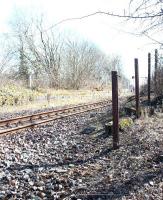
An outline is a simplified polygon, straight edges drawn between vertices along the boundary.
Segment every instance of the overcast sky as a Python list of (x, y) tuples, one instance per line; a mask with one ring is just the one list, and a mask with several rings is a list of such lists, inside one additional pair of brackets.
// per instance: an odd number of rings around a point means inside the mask
[[(153, 53), (155, 48), (158, 46), (150, 45), (151, 41), (147, 38), (143, 37), (138, 37), (127, 32), (137, 32), (137, 25), (133, 21), (127, 22), (123, 19), (116, 18), (103, 15), (97, 15), (91, 17), (80, 20), (67, 21), (59, 25), (59, 28), (64, 29), (68, 29), (82, 36), (91, 40), (97, 45), (107, 54), (118, 54), (121, 56), (125, 74), (129, 79), (134, 73), (134, 58), (139, 57), (140, 75), (141, 77), (147, 76), (147, 55), (148, 51)], [(43, 14), (47, 20), (47, 28), (54, 24), (64, 19), (68, 18), (79, 17), (98, 11), (102, 11), (118, 13), (123, 14), (124, 10), (128, 8), (128, 0), (0, 0), (0, 33), (9, 31), (8, 25), (14, 13), (19, 10), (23, 11), (29, 14), (30, 13), (40, 15), (38, 14)]]

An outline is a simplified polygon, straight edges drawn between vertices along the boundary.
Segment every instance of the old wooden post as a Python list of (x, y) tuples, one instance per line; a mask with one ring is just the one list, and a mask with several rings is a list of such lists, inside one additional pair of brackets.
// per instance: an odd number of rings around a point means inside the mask
[(117, 71), (112, 71), (112, 109), (113, 121), (113, 125), (112, 129), (113, 133), (113, 149), (117, 149), (119, 146), (119, 117), (118, 100), (118, 78)]
[(139, 59), (135, 58), (135, 92), (136, 106), (136, 117), (139, 118), (140, 112), (139, 97), (139, 73), (138, 64), (138, 60)]
[(151, 85), (151, 55), (152, 54), (148, 53), (148, 106), (150, 106), (150, 101), (151, 101), (150, 97)]

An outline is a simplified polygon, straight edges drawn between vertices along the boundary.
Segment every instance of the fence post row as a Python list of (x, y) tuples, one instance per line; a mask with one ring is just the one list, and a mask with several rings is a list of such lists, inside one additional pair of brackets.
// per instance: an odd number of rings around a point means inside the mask
[(113, 125), (112, 129), (113, 133), (113, 149), (115, 149), (119, 148), (119, 117), (118, 100), (118, 76), (117, 71), (112, 71), (112, 109), (113, 121)]
[(151, 98), (150, 99), (151, 85), (151, 55), (152, 54), (148, 53), (148, 84), (147, 82), (148, 88), (148, 106), (150, 106)]
[(139, 97), (139, 73), (138, 64), (138, 60), (139, 59), (135, 58), (135, 92), (136, 106), (136, 117), (139, 118), (140, 112)]

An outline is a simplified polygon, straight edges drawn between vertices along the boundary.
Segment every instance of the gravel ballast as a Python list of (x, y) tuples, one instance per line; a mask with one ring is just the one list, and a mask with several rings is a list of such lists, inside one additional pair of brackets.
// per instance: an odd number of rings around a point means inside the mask
[[(74, 116), (60, 120), (55, 121), (44, 125), (15, 134), (0, 136), (0, 199), (63, 199), (67, 200), (84, 199), (129, 199), (145, 199), (162, 200), (163, 190), (163, 117), (160, 115), (145, 119), (136, 120), (133, 126), (120, 133), (120, 148), (116, 150), (112, 150), (112, 137), (105, 134), (103, 129), (103, 125), (102, 121), (94, 122), (90, 120), (100, 119), (106, 116), (106, 109), (100, 109), (99, 114), (85, 113), (79, 116)], [(93, 130), (86, 133), (83, 131), (86, 127), (90, 127), (89, 130)]]

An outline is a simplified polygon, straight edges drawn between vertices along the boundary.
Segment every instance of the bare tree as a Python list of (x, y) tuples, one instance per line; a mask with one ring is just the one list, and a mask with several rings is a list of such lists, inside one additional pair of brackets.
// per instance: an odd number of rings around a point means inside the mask
[(61, 64), (61, 56), (62, 42), (58, 38), (58, 33), (50, 32), (45, 32), (42, 18), (38, 20), (39, 19), (32, 19), (28, 18), (28, 22), (24, 17), (17, 18), (13, 23), (12, 29), (13, 27), (15, 37), (14, 38), (15, 48), (17, 48), (18, 73), (18, 77), (24, 79), (27, 83), (29, 78), (30, 74), (33, 74), (33, 78), (37, 80), (37, 85), (41, 83), (48, 84), (48, 86), (55, 88), (59, 88), (59, 72)]
[(65, 51), (66, 55), (65, 60), (66, 80), (66, 81), (69, 86), (69, 87), (77, 89), (82, 86), (86, 84), (86, 81), (93, 79), (95, 75), (95, 72), (99, 66), (98, 63), (99, 63), (98, 60), (100, 57), (100, 51), (94, 46), (90, 43), (86, 41), (80, 41), (76, 42), (68, 40)]
[(63, 40), (59, 33), (51, 30), (45, 31), (45, 25), (42, 19), (27, 19), (23, 17), (17, 17), (12, 26), (15, 36), (13, 40), (13, 47), (16, 53), (15, 55), (15, 59), (17, 63), (17, 71), (18, 77), (23, 79), (27, 84), (30, 74), (32, 74), (33, 80), (36, 86), (47, 86), (55, 88), (65, 87), (68, 88), (78, 89), (84, 86), (90, 85), (93, 83), (101, 85), (105, 85), (109, 84), (110, 80), (110, 74), (112, 69), (117, 70), (121, 73), (121, 66), (120, 57), (116, 56), (112, 56), (108, 57), (97, 47), (89, 41), (78, 39), (74, 41), (74, 37), (70, 39)]
[(50, 87), (57, 88), (59, 87), (59, 78), (60, 80), (59, 73), (61, 65), (61, 58), (62, 42), (56, 37), (52, 31), (49, 35), (45, 32), (43, 32), (43, 29), (42, 24), (38, 24), (40, 25), (37, 25), (38, 34), (36, 40), (33, 35), (26, 35), (26, 40), (28, 48), (28, 50), (27, 57), (33, 68), (36, 77), (38, 77), (39, 73), (47, 74), (50, 86)]
[(137, 21), (139, 25), (138, 27), (137, 25), (137, 30), (138, 30), (136, 34), (143, 35), (147, 37), (155, 43), (158, 44), (162, 45), (163, 43), (163, 41), (157, 38), (158, 33), (162, 34), (161, 33), (163, 29), (163, 1), (161, 0), (130, 0), (129, 9), (129, 18), (130, 20), (133, 16), (137, 16), (138, 17), (134, 19), (136, 23)]
[(4, 51), (0, 53), (0, 74), (1, 74), (8, 69), (8, 68), (10, 64), (9, 64), (13, 57), (14, 52), (10, 49), (6, 48), (8, 49), (4, 49), (4, 47), (2, 48), (3, 50)]

